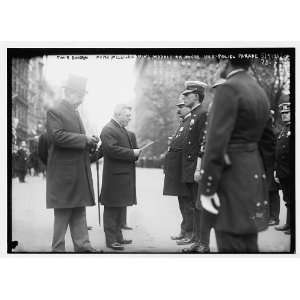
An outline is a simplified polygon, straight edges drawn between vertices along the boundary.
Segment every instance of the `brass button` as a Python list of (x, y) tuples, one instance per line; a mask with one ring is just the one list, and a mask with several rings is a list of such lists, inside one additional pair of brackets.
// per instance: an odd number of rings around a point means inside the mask
[(254, 176), (255, 179), (258, 179), (258, 175), (256, 173)]
[(212, 181), (212, 177), (210, 176), (208, 176), (208, 180)]
[(202, 168), (200, 171), (200, 174), (204, 174), (204, 170)]
[(264, 204), (267, 205), (268, 205), (268, 201), (264, 201)]
[(260, 202), (259, 201), (256, 205), (257, 207), (261, 206)]
[(206, 192), (210, 192), (210, 189), (208, 188), (207, 187)]
[(188, 144), (191, 144), (191, 141), (189, 141)]
[(265, 179), (266, 179), (266, 175), (264, 174), (262, 174), (262, 178)]
[(210, 181), (209, 183), (208, 181), (207, 186), (211, 186), (212, 185)]

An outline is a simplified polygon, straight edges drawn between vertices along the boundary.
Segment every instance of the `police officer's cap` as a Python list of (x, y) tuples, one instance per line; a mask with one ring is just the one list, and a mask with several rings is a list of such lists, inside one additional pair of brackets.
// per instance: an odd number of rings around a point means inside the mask
[(187, 95), (191, 93), (204, 93), (204, 89), (207, 88), (208, 85), (206, 83), (199, 81), (186, 81), (185, 84), (185, 89), (182, 93), (182, 95)]
[(290, 103), (288, 102), (283, 102), (285, 103), (281, 103), (279, 106), (279, 109), (280, 113), (285, 113), (290, 112)]

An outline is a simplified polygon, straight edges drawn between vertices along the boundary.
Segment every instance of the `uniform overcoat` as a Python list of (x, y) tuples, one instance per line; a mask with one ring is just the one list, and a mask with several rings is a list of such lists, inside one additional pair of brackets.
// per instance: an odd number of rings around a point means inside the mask
[(198, 157), (202, 157), (203, 153), (201, 147), (203, 144), (203, 140), (206, 134), (205, 130), (207, 119), (207, 112), (202, 103), (200, 105), (196, 107), (191, 111), (191, 115), (189, 119), (189, 125), (185, 137), (183, 146), (182, 161), (182, 182), (189, 183), (194, 183), (194, 174), (196, 169), (197, 161)]
[(102, 183), (100, 201), (104, 206), (117, 207), (131, 206), (137, 203), (136, 198), (136, 185), (135, 162), (137, 160), (132, 149), (137, 148), (136, 136), (133, 133), (120, 126), (113, 118), (103, 129), (100, 136), (102, 143), (103, 155), (104, 157)]
[(186, 134), (189, 128), (190, 120), (189, 114), (185, 119), (180, 122), (179, 126), (171, 140), (165, 159), (164, 164), (164, 173), (165, 175), (164, 180), (163, 195), (178, 196), (188, 196), (189, 194), (188, 188), (184, 182), (182, 182), (182, 176), (183, 170), (182, 166), (183, 156), (183, 145)]
[(94, 192), (91, 171), (90, 167), (89, 150), (87, 146), (87, 140), (82, 122), (78, 113), (71, 104), (64, 100), (47, 112), (48, 155), (47, 164), (47, 208), (70, 208), (90, 206), (95, 205), (94, 196)]
[[(201, 170), (202, 176), (200, 182), (202, 194), (209, 196), (217, 193), (220, 199), (221, 205), (217, 219), (216, 230), (236, 234), (252, 234), (258, 231), (257, 217), (262, 215), (268, 204), (268, 190), (266, 176), (261, 154), (263, 150), (258, 146), (261, 139), (270, 136), (264, 132), (271, 130), (267, 125), (269, 118), (269, 104), (266, 94), (254, 79), (246, 71), (240, 71), (228, 78), (225, 83), (218, 87), (212, 106), (208, 127), (207, 142)], [(224, 158), (226, 153), (229, 158), (230, 164)], [(263, 147), (265, 143), (260, 146)]]

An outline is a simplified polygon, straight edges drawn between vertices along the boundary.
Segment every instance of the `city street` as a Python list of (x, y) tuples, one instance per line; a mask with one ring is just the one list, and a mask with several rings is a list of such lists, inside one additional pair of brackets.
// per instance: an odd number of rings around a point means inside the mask
[[(124, 231), (124, 238), (133, 239), (133, 244), (125, 247), (127, 252), (181, 252), (182, 246), (177, 246), (175, 242), (170, 239), (170, 235), (179, 233), (179, 226), (181, 219), (176, 197), (167, 197), (162, 195), (163, 181), (163, 171), (160, 169), (145, 169), (137, 168), (137, 190), (138, 202), (137, 206), (129, 207), (127, 222), (129, 226), (133, 227), (133, 231)], [(19, 183), (17, 178), (13, 179), (12, 190), (12, 238), (19, 241), (19, 245), (15, 250), (16, 252), (21, 251), (32, 252), (30, 251), (47, 252), (51, 251), (51, 244), (53, 221), (53, 209), (46, 209), (45, 191), (46, 181), (41, 175), (38, 177), (33, 177), (27, 176), (26, 183)], [(290, 243), (290, 236), (276, 230), (271, 226), (268, 230), (259, 234), (259, 249), (263, 252), (282, 252), (289, 251)], [(106, 248), (102, 223), (101, 218), (101, 227), (99, 227), (97, 206), (87, 208), (87, 215), (88, 225), (93, 227), (89, 232), (92, 244), (98, 251), (109, 252), (113, 251)], [(73, 251), (72, 241), (68, 231), (66, 238), (66, 243), (67, 251)], [(211, 251), (217, 252), (216, 242), (213, 229), (211, 235)], [(280, 217), (281, 223), (285, 220), (286, 211), (282, 200)], [(96, 170), (95, 165), (92, 165), (95, 193), (96, 195)], [(103, 206), (101, 206), (101, 217), (102, 219)], [(100, 175), (102, 172), (102, 167), (100, 164)]]

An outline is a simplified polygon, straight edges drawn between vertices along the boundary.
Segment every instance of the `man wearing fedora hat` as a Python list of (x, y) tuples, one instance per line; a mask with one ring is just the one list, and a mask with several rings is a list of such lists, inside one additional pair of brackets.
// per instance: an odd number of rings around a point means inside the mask
[(46, 190), (47, 208), (54, 208), (54, 228), (52, 246), (52, 252), (65, 252), (65, 234), (69, 225), (70, 230), (75, 252), (93, 252), (95, 251), (90, 244), (86, 218), (86, 206), (91, 206), (95, 205), (93, 185), (90, 164), (89, 152), (99, 142), (99, 138), (87, 136), (81, 119), (77, 109), (82, 102), (86, 93), (86, 79), (79, 76), (70, 75), (65, 86), (65, 99), (52, 108), (48, 110), (47, 115), (48, 152), (47, 165), (47, 192)]

